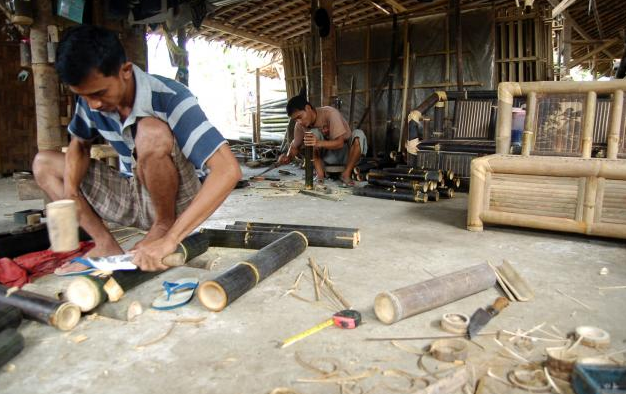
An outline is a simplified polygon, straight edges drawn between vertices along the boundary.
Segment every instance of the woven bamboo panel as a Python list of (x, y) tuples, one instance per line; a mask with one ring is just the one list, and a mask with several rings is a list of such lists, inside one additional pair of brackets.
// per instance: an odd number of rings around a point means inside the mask
[(578, 195), (579, 178), (505, 174), (498, 174), (494, 173), (491, 177), (489, 191), (489, 208), (494, 211), (547, 216), (574, 219), (576, 214)]
[(604, 188), (604, 194), (602, 204), (602, 209), (601, 222), (605, 223), (626, 224), (626, 181), (606, 180)]
[(18, 171), (30, 170), (32, 161), (37, 151), (36, 134), (36, 124), (32, 75), (24, 82), (20, 82), (16, 77), (21, 70), (20, 63), (19, 47), (18, 43), (0, 42), (0, 59), (2, 59), (2, 67), (0, 67), (0, 112), (0, 174), (6, 174)]

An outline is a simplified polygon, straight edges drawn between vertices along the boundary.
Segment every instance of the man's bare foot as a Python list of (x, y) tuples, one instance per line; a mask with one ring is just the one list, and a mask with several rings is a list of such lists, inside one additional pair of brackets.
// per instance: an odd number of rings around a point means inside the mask
[(132, 249), (133, 250), (137, 249), (141, 244), (148, 243), (159, 239), (166, 235), (171, 227), (171, 225), (154, 224), (144, 238), (140, 241), (135, 244)]
[[(102, 245), (97, 243), (96, 246), (83, 256), (86, 258), (101, 257), (117, 255), (124, 254), (124, 252), (117, 242), (113, 240), (113, 242), (107, 243)], [(91, 267), (87, 266), (78, 262), (69, 261), (58, 267), (54, 272), (55, 274), (60, 275), (71, 273), (83, 271)]]
[(342, 186), (347, 187), (351, 187), (355, 185), (354, 181), (351, 179), (349, 174), (343, 174), (342, 172), (341, 178)]

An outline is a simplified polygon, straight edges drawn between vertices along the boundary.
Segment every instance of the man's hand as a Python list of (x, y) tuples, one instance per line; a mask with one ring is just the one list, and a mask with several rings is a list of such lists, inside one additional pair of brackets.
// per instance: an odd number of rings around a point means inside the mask
[(319, 147), (319, 142), (321, 142), (317, 139), (316, 135), (310, 132), (308, 132), (304, 134), (304, 145), (306, 146), (310, 146), (315, 148)]
[(292, 160), (292, 158), (287, 154), (281, 154), (277, 160), (278, 164), (283, 165), (290, 163)]
[(170, 240), (167, 236), (153, 241), (143, 242), (134, 250), (130, 252), (134, 254), (133, 264), (137, 265), (142, 271), (160, 271), (170, 268), (162, 263), (162, 259), (174, 252), (177, 247), (177, 242)]

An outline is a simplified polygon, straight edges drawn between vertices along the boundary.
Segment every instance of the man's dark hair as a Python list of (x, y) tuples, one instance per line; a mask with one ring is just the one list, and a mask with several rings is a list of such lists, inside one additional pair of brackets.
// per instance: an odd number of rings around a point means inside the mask
[(313, 105), (307, 100), (306, 95), (306, 90), (303, 88), (298, 95), (291, 98), (288, 102), (286, 108), (288, 116), (292, 117), (291, 116), (294, 112), (299, 111), (304, 111), (307, 104), (313, 109), (314, 109)]
[(90, 73), (95, 70), (106, 76), (111, 76), (119, 72), (120, 68), (126, 61), (125, 51), (116, 33), (101, 27), (86, 25), (80, 25), (68, 29), (59, 43), (56, 55), (56, 62), (55, 67), (61, 81), (69, 85), (76, 86), (83, 82)]

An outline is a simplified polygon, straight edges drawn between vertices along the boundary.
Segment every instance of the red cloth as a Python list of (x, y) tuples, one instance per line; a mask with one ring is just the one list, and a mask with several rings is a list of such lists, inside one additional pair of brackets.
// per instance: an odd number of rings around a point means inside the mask
[(91, 241), (84, 241), (80, 243), (78, 250), (60, 253), (47, 250), (29, 253), (12, 259), (8, 258), (0, 258), (0, 283), (11, 287), (15, 286), (20, 287), (37, 277), (52, 273), (58, 267), (74, 258), (82, 256), (94, 247), (95, 243)]

